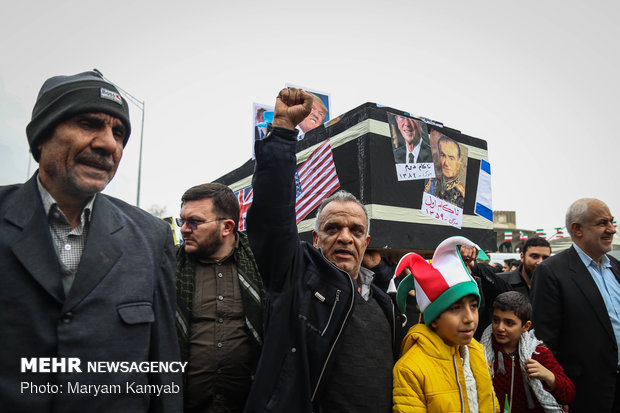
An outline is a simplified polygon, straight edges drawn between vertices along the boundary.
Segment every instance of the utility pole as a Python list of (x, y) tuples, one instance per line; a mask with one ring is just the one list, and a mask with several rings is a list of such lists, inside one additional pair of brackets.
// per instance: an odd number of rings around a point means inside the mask
[(113, 82), (106, 78), (99, 70), (95, 68), (94, 71), (101, 75), (103, 79), (110, 83), (114, 85), (125, 98), (130, 102), (134, 104), (137, 108), (141, 110), (142, 115), (141, 124), (140, 143), (139, 154), (138, 177), (137, 187), (136, 202), (136, 206), (140, 207), (141, 176), (142, 161), (143, 145), (143, 132), (144, 128), (145, 108), (145, 102), (138, 99), (128, 92), (117, 85)]

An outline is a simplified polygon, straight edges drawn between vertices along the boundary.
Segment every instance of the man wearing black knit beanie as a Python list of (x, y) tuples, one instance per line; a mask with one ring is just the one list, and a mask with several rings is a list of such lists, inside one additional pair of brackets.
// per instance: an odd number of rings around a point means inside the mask
[(0, 390), (3, 411), (20, 412), (52, 411), (57, 412), (97, 411), (116, 412), (181, 412), (182, 406), (181, 373), (184, 367), (180, 362), (174, 322), (175, 301), (173, 244), (170, 227), (164, 222), (122, 201), (100, 193), (113, 178), (130, 134), (129, 109), (119, 90), (98, 72), (92, 71), (69, 76), (58, 76), (48, 79), (41, 88), (26, 130), (31, 151), (40, 168), (27, 183), (0, 187), (0, 309)]

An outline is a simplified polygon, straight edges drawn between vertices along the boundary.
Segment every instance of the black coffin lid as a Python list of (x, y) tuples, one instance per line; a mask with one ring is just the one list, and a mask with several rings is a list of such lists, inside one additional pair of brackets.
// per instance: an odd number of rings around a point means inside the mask
[[(463, 224), (461, 229), (447, 225), (420, 212), (424, 190), (425, 180), (398, 181), (388, 120), (388, 113), (410, 115), (402, 111), (368, 102), (355, 108), (306, 134), (297, 146), (298, 162), (302, 163), (318, 144), (329, 138), (332, 146), (334, 161), (340, 183), (340, 188), (351, 192), (370, 208), (371, 220), (371, 239), (369, 247), (418, 252), (425, 254), (431, 253), (441, 241), (448, 237), (456, 235), (467, 237), (485, 250), (496, 251), (496, 236), (490, 221), (474, 214), (481, 159), (488, 160), (486, 141), (463, 134), (459, 131), (421, 117), (430, 133), (442, 133), (468, 148), (465, 200), (463, 211)], [(249, 160), (244, 165), (215, 180), (229, 186), (236, 191), (251, 184), (251, 176), (254, 170), (254, 160)], [(301, 239), (311, 241), (311, 231), (314, 226), (315, 210), (298, 224)]]

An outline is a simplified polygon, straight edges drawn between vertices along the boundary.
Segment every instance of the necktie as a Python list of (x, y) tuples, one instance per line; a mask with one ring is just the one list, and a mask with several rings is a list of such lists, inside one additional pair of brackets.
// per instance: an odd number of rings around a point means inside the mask
[(414, 163), (414, 158), (413, 153), (409, 153), (408, 156), (408, 163)]

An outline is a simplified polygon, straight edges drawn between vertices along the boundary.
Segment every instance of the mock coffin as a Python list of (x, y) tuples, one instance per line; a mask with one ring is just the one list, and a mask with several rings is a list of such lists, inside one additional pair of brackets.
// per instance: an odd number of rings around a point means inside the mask
[[(493, 230), (490, 196), (490, 172), (486, 142), (427, 119), (414, 117), (404, 112), (372, 103), (366, 103), (300, 136), (297, 148), (297, 214), (300, 237), (311, 242), (311, 232), (315, 224), (316, 208), (322, 199), (339, 189), (351, 192), (367, 206), (370, 216), (370, 248), (412, 251), (429, 255), (444, 238), (455, 235), (465, 236), (486, 250), (496, 251), (496, 235)], [(239, 168), (217, 179), (237, 192), (241, 207), (240, 229), (244, 229), (244, 215), (252, 200), (251, 182), (255, 162), (251, 159)]]

